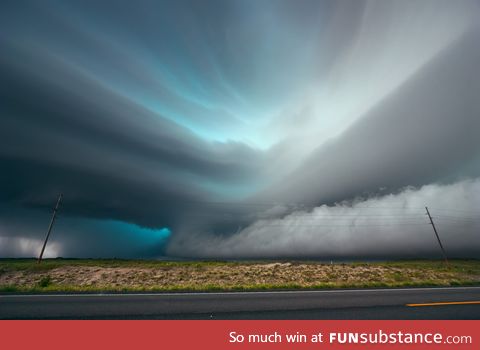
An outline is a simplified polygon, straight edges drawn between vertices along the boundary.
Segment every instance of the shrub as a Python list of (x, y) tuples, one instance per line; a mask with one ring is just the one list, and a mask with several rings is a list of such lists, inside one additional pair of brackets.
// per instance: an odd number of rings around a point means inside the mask
[(42, 277), (38, 283), (38, 286), (44, 288), (50, 285), (51, 283), (51, 278), (48, 274), (47, 276)]

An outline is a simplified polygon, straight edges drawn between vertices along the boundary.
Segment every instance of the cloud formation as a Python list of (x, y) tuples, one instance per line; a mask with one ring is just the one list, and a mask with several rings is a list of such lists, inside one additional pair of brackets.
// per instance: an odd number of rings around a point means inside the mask
[[(303, 257), (382, 255), (359, 244), (356, 251), (346, 243), (356, 234), (347, 230), (335, 231), (324, 251), (311, 242), (315, 236), (301, 229), (301, 220), (287, 220), (306, 207), (319, 211), (344, 209), (323, 207), (355, 198), (386, 195), (413, 186), (420, 190), (407, 190), (404, 195), (423, 197), (425, 189), (446, 190), (454, 204), (445, 208), (464, 207), (467, 196), (461, 196), (463, 185), (477, 195), (480, 172), (480, 106), (479, 93), (480, 30), (477, 23), (479, 0), (403, 2), (354, 1), (208, 1), (198, 5), (195, 1), (119, 2), (113, 12), (109, 4), (92, 1), (51, 2), (39, 4), (33, 1), (4, 2), (0, 7), (0, 231), (0, 256), (36, 255), (34, 247), (41, 241), (57, 194), (64, 193), (61, 215), (52, 238), (52, 256), (206, 256), (211, 257), (278, 256)], [(291, 227), (277, 236), (262, 226), (271, 215), (285, 217), (279, 225)], [(461, 255), (478, 254), (478, 244), (452, 250)], [(418, 253), (434, 254), (420, 239)], [(335, 242), (346, 247), (334, 253)], [(407, 249), (391, 251), (387, 254), (403, 254)], [(385, 237), (392, 237), (392, 231), (384, 228)]]
[(273, 258), (277, 257), (290, 258), (302, 257), (327, 259), (342, 258), (381, 258), (404, 257), (420, 258), (429, 257), (441, 257), (441, 253), (425, 209), (427, 204), (449, 257), (469, 257), (476, 256), (480, 250), (480, 242), (478, 235), (480, 220), (475, 210), (480, 204), (480, 179), (466, 180), (449, 185), (430, 184), (417, 188), (410, 187), (403, 189), (400, 193), (368, 198), (358, 198), (338, 203), (333, 206), (322, 206), (280, 214), (260, 219), (231, 236), (207, 235), (203, 232), (190, 234), (187, 241), (175, 238), (169, 248), (171, 254), (184, 256), (217, 257)]

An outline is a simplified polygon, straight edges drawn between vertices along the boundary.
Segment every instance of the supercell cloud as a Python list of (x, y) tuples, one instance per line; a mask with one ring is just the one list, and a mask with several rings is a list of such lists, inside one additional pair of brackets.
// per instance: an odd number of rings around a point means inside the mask
[(477, 257), (480, 253), (480, 69), (479, 0), (405, 2), (401, 1), (210, 1), (120, 1), (114, 4), (91, 1), (3, 1), (0, 8), (0, 257), (37, 256), (57, 195), (63, 192), (64, 201), (46, 253), (52, 257), (132, 257), (273, 258), (437, 257), (440, 253), (423, 207), (428, 205), (450, 256)]

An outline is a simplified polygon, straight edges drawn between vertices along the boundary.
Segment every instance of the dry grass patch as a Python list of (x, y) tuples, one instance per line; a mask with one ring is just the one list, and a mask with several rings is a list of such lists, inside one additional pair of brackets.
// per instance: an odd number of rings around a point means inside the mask
[(20, 260), (0, 260), (0, 291), (158, 291), (181, 290), (234, 290), (314, 288), (371, 287), (391, 287), (433, 285), (439, 286), (480, 284), (480, 260), (463, 260), (453, 261), (448, 267), (438, 261), (410, 261), (375, 263), (350, 263), (328, 264), (313, 262), (176, 262), (140, 261), (118, 260), (113, 261), (97, 260), (47, 260), (43, 266), (39, 266), (32, 260), (18, 259)]

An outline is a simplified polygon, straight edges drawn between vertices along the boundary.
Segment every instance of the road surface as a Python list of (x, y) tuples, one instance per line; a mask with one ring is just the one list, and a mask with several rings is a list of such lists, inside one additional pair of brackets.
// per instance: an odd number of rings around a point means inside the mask
[(58, 294), (36, 295), (0, 295), (0, 319), (480, 319), (480, 287), (453, 287), (451, 288), (422, 288), (298, 291), (203, 293), (113, 294)]

